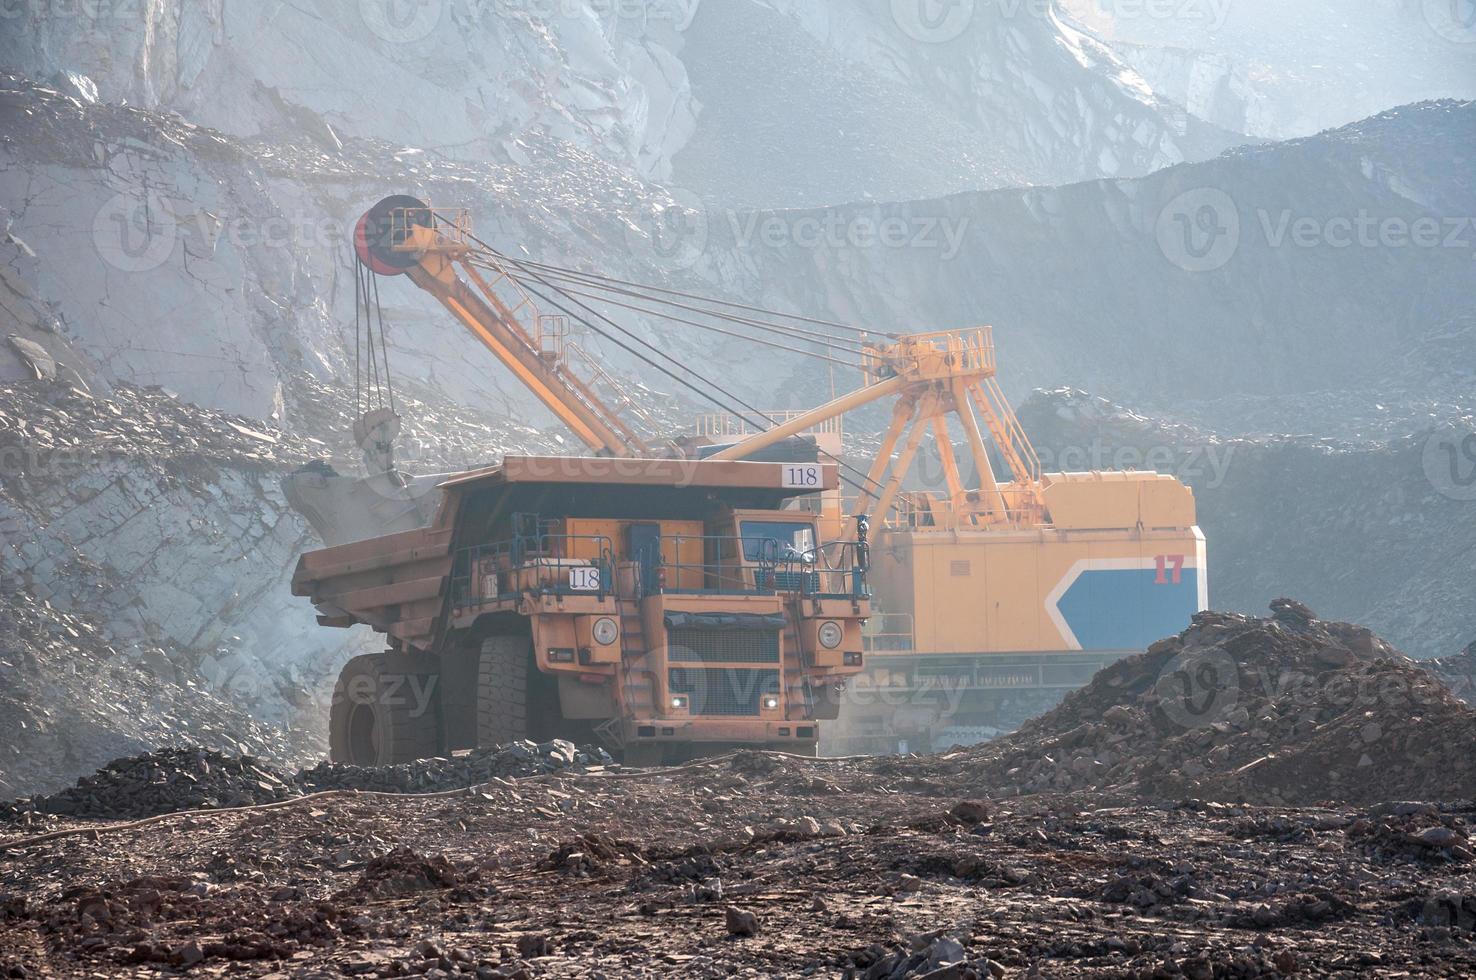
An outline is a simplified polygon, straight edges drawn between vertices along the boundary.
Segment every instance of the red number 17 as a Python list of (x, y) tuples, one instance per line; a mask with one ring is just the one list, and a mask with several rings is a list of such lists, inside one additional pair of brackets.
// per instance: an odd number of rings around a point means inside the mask
[(1156, 557), (1156, 565), (1157, 575), (1155, 581), (1156, 585), (1170, 585), (1169, 572), (1172, 576), (1171, 584), (1180, 585), (1182, 581), (1182, 572), (1185, 562), (1185, 555), (1161, 555)]

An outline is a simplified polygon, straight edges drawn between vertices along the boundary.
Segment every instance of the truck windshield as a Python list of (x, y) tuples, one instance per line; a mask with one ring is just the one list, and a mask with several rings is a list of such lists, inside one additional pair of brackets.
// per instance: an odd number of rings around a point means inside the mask
[(740, 524), (745, 560), (754, 562), (769, 558), (776, 558), (781, 561), (814, 560), (815, 536), (812, 525), (800, 523), (745, 521)]

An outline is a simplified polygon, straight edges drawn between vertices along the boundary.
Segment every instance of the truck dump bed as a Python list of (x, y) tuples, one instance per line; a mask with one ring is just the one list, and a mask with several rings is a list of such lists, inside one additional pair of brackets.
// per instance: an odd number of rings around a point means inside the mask
[(565, 514), (649, 513), (664, 519), (701, 518), (701, 509), (717, 496), (734, 508), (773, 509), (797, 495), (836, 488), (839, 474), (834, 465), (665, 459), (509, 456), (498, 466), (456, 475), (440, 485), (441, 498), (430, 526), (307, 553), (300, 558), (292, 580), (293, 594), (313, 600), (322, 625), (344, 628), (361, 623), (398, 640), (409, 650), (432, 651), (445, 622), (457, 548), (470, 544), (459, 525), (459, 516), (472, 509), (482, 515), (554, 508)]

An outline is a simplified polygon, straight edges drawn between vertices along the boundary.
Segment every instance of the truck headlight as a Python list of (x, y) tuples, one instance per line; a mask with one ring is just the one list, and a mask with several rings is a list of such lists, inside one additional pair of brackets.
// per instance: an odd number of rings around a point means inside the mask
[(671, 707), (675, 710), (681, 710), (687, 708), (689, 703), (688, 697), (679, 695), (671, 697)]
[(778, 697), (772, 695), (764, 697), (763, 702), (764, 709), (769, 710), (777, 710), (780, 703)]
[(596, 642), (603, 646), (608, 646), (616, 642), (619, 632), (618, 625), (614, 619), (609, 617), (603, 617), (595, 621), (592, 632)]
[(819, 627), (818, 638), (821, 645), (827, 649), (834, 649), (840, 646), (844, 637), (844, 631), (840, 624), (835, 622), (825, 622)]

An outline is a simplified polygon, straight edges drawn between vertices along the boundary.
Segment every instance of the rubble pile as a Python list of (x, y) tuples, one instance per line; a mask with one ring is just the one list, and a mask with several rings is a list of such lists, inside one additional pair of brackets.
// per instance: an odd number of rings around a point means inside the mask
[(75, 786), (50, 796), (0, 805), (0, 818), (12, 818), (31, 810), (49, 814), (83, 818), (136, 819), (164, 813), (204, 808), (235, 807), (277, 802), (300, 794), (292, 778), (250, 757), (237, 757), (198, 748), (176, 748), (112, 762), (94, 775), (83, 777)]
[(1189, 630), (1102, 670), (1089, 686), (1069, 695), (1059, 707), (993, 744), (943, 757), (935, 767), (939, 774), (951, 772), (975, 789), (1007, 796), (1047, 792), (1101, 791), (1143, 799), (1195, 797), (1275, 803), (1311, 803), (1324, 800), (1371, 803), (1392, 799), (1462, 799), (1476, 797), (1476, 778), (1466, 761), (1476, 749), (1476, 715), (1431, 675), (1364, 628), (1321, 621), (1303, 604), (1284, 598), (1273, 603), (1270, 618), (1210, 612), (1198, 614)]
[(305, 791), (348, 790), (397, 793), (425, 793), (447, 791), (479, 785), (495, 779), (517, 778), (557, 772), (568, 769), (607, 765), (614, 761), (603, 749), (596, 747), (576, 747), (572, 742), (557, 739), (541, 744), (521, 740), (501, 748), (481, 749), (448, 758), (427, 759), (395, 766), (365, 767), (325, 762), (299, 774), (298, 783)]
[(116, 760), (61, 792), (0, 804), (0, 821), (27, 820), (37, 814), (77, 818), (134, 819), (187, 810), (225, 808), (272, 803), (306, 794), (342, 790), (405, 794), (435, 793), (472, 787), (496, 780), (549, 774), (569, 770), (589, 770), (612, 764), (612, 759), (601, 747), (579, 747), (562, 739), (540, 744), (524, 741), (446, 758), (428, 759), (398, 766), (362, 767), (325, 762), (292, 775), (250, 756), (236, 756), (197, 747), (178, 747)]
[(448, 888), (463, 884), (465, 879), (461, 872), (442, 855), (423, 855), (408, 847), (400, 847), (385, 855), (371, 859), (360, 877), (348, 891), (350, 895), (370, 896), (383, 899), (440, 888)]
[(1005, 976), (1004, 967), (983, 956), (971, 956), (965, 944), (955, 937), (933, 932), (908, 937), (907, 942), (895, 944), (899, 949), (878, 942), (848, 958), (858, 980), (902, 980), (906, 978), (955, 978), (959, 980), (987, 980)]

